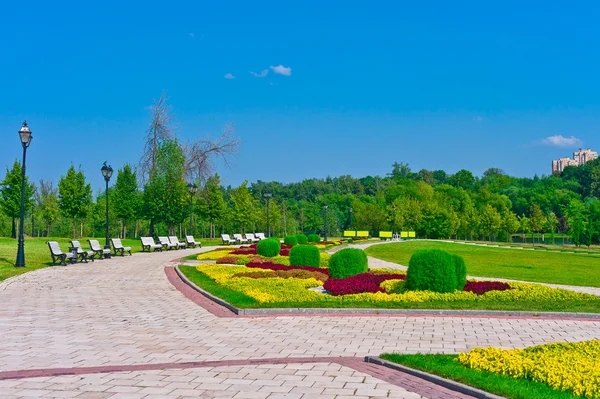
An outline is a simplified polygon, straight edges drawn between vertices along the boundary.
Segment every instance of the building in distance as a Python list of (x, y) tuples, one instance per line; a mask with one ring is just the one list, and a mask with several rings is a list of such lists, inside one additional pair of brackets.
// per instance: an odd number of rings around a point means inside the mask
[(573, 159), (568, 158), (561, 158), (552, 161), (552, 173), (562, 172), (566, 166), (580, 166), (590, 161), (598, 158), (598, 153), (589, 149), (580, 149), (573, 153)]

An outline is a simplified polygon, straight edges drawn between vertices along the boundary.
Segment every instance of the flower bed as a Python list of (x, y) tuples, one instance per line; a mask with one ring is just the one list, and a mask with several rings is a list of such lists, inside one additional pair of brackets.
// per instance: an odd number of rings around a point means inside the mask
[(365, 293), (387, 292), (380, 284), (387, 280), (406, 279), (405, 275), (397, 274), (384, 274), (362, 273), (357, 275), (342, 279), (330, 278), (325, 281), (324, 285), (324, 289), (335, 295), (343, 295)]
[(469, 352), (459, 354), (458, 359), (459, 363), (470, 368), (487, 371), (519, 379), (521, 378), (544, 383), (557, 390), (568, 391), (586, 398), (596, 399), (600, 398), (600, 341), (593, 340), (585, 342), (548, 344), (520, 349), (508, 350), (490, 347), (473, 349)]
[(511, 286), (507, 283), (503, 282), (489, 281), (467, 281), (467, 282), (464, 288), (464, 291), (472, 292), (478, 295), (482, 295), (490, 291), (502, 291), (511, 289)]

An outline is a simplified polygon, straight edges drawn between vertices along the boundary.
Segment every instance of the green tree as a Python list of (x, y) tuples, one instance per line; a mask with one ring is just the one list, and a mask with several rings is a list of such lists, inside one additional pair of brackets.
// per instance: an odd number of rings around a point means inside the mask
[(533, 203), (530, 208), (530, 225), (532, 236), (532, 244), (534, 244), (534, 233), (538, 233), (542, 231), (545, 225), (545, 218), (543, 213), (539, 206), (535, 203)]
[(209, 177), (200, 193), (200, 195), (202, 202), (200, 207), (198, 207), (198, 211), (201, 216), (209, 221), (209, 234), (210, 238), (214, 238), (215, 224), (221, 222), (225, 216), (227, 211), (227, 207), (223, 197), (223, 193), (220, 188), (220, 178), (218, 174)]
[[(20, 162), (15, 161), (11, 170), (7, 170), (4, 180), (0, 184), (0, 207), (5, 215), (12, 219), (11, 238), (17, 238), (16, 225), (16, 218), (20, 217), (21, 192), (22, 174)], [(28, 182), (27, 176), (25, 176), (25, 213), (31, 208), (33, 201), (34, 185)]]
[(529, 218), (524, 215), (523, 215), (519, 217), (520, 230), (522, 231), (523, 235), (523, 243), (526, 243), (526, 234), (530, 232), (531, 230), (531, 223)]
[(62, 215), (71, 220), (72, 233), (74, 239), (76, 237), (75, 222), (77, 218), (85, 218), (89, 213), (92, 200), (92, 192), (90, 184), (86, 183), (85, 176), (81, 170), (76, 172), (74, 166), (71, 166), (65, 176), (61, 177), (58, 184), (59, 196), (59, 208)]
[(546, 217), (545, 219), (546, 221), (546, 230), (550, 232), (551, 238), (551, 243), (554, 244), (555, 242), (555, 233), (559, 222), (554, 212), (550, 211)]
[(502, 218), (499, 212), (491, 205), (487, 204), (481, 213), (480, 222), (480, 228), (482, 233), (488, 237), (489, 237), (491, 241), (495, 240), (495, 236), (498, 231), (502, 228)]
[(510, 238), (513, 234), (519, 230), (520, 226), (519, 220), (515, 214), (511, 211), (507, 211), (502, 218), (502, 227), (506, 233), (506, 242), (510, 242)]
[(52, 226), (58, 218), (60, 214), (60, 211), (58, 197), (58, 193), (51, 181), (47, 181), (41, 180), (39, 185), (36, 191), (37, 207), (39, 211), (41, 219), (42, 219), (46, 227), (46, 235), (51, 237), (51, 230)]
[(255, 212), (253, 199), (247, 186), (248, 182), (244, 181), (240, 186), (234, 189), (231, 196), (232, 205), (232, 219), (239, 227), (242, 234), (246, 232), (247, 226), (256, 220), (256, 212)]
[(569, 228), (568, 233), (576, 246), (580, 246), (582, 244), (588, 221), (584, 203), (578, 200), (572, 200), (566, 208), (565, 212)]
[(129, 164), (125, 164), (122, 170), (119, 168), (113, 196), (115, 198), (111, 198), (114, 209), (117, 217), (122, 220), (122, 237), (126, 239), (127, 233), (127, 220), (135, 220), (139, 214), (141, 206), (141, 199), (138, 191), (136, 171), (135, 173)]

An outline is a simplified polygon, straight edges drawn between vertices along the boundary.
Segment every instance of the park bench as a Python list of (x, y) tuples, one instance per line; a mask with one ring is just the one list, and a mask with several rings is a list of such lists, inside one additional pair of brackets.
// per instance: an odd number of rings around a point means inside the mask
[(155, 251), (162, 251), (162, 245), (158, 244), (155, 243), (153, 238), (151, 237), (140, 237), (141, 242), (142, 246), (142, 251), (144, 251), (147, 249), (150, 253), (153, 248), (154, 250)]
[(94, 251), (88, 251), (83, 249), (79, 241), (77, 240), (72, 240), (70, 241), (72, 248), (76, 249), (77, 254), (80, 260), (86, 262), (87, 264), (87, 260), (90, 259), (94, 262), (94, 255), (95, 255)]
[(236, 242), (236, 240), (235, 239), (231, 239), (229, 235), (227, 234), (221, 234), (221, 237), (224, 245), (231, 244), (235, 244)]
[(179, 248), (185, 249), (186, 247), (186, 243), (182, 242), (180, 242), (176, 236), (169, 236), (169, 241), (176, 246), (177, 249), (181, 249)]
[(104, 248), (100, 245), (98, 240), (88, 240), (89, 246), (90, 244), (90, 249), (95, 253), (93, 254), (98, 255), (98, 258), (101, 259), (106, 258), (110, 258), (110, 249), (106, 248)]
[(112, 238), (111, 241), (113, 247), (114, 255), (118, 255), (120, 253), (121, 257), (122, 255), (123, 257), (125, 252), (129, 252), (130, 256), (132, 255), (131, 251), (131, 247), (127, 247), (123, 246), (123, 245), (120, 238)]
[(252, 243), (260, 241), (260, 239), (255, 237), (256, 236), (252, 233), (247, 233), (246, 232), (245, 237), (248, 241)]
[(243, 237), (242, 236), (241, 234), (233, 234), (233, 237), (236, 242), (241, 244), (242, 243), (246, 243), (250, 241)]
[(160, 245), (164, 246), (163, 247), (163, 248), (170, 249), (174, 248), (177, 249), (177, 245), (174, 244), (170, 242), (169, 238), (165, 236), (160, 236), (158, 237)]
[(66, 260), (73, 258), (74, 254), (69, 252), (67, 253), (63, 253), (57, 241), (49, 241), (45, 243), (47, 243), (50, 250), (53, 266), (59, 260), (61, 265), (66, 265)]
[(201, 247), (201, 242), (196, 242), (194, 237), (191, 235), (186, 235), (186, 243), (188, 247), (190, 247), (194, 248), (197, 246)]
[(266, 239), (265, 234), (263, 233), (255, 233), (255, 237), (259, 239), (260, 240)]

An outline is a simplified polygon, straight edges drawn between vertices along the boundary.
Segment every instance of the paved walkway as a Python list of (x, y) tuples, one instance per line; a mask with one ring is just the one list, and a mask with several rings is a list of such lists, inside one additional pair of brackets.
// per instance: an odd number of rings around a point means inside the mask
[[(600, 338), (600, 323), (595, 321), (440, 317), (314, 317), (302, 316), (219, 318), (188, 300), (168, 282), (164, 270), (175, 256), (185, 256), (199, 250), (183, 250), (176, 252), (141, 254), (92, 263), (41, 269), (0, 284), (0, 381), (0, 395), (11, 397), (41, 396), (48, 397), (131, 397), (180, 397), (190, 394), (176, 389), (192, 389), (195, 397), (264, 397), (275, 398), (282, 394), (297, 398), (301, 392), (291, 392), (309, 382), (281, 383), (288, 392), (267, 391), (274, 383), (254, 375), (265, 366), (251, 363), (258, 360), (272, 365), (277, 358), (302, 368), (309, 358), (351, 358), (390, 352), (433, 352), (454, 353), (478, 346), (521, 347), (555, 341), (576, 341)], [(345, 397), (350, 391), (336, 394), (326, 389), (347, 389), (334, 383), (351, 371), (337, 366), (349, 367), (363, 377), (366, 391), (356, 388), (350, 396), (365, 397), (413, 397), (391, 377), (393, 387), (384, 383), (385, 374), (373, 381), (359, 373), (375, 374), (374, 369), (360, 371), (359, 364), (346, 365), (333, 359), (317, 360), (326, 378), (313, 381), (309, 388), (323, 389), (319, 392), (306, 393), (304, 397)], [(231, 384), (212, 383), (203, 373), (212, 373), (208, 366), (187, 369), (177, 376), (178, 364), (209, 361), (248, 361), (241, 371), (216, 371), (228, 374), (240, 373)], [(305, 380), (307, 376), (300, 378), (283, 377), (291, 371), (269, 373), (270, 381)], [(14, 379), (33, 369), (41, 369), (42, 377), (31, 379)], [(124, 366), (126, 371), (98, 374), (101, 366)], [(68, 372), (77, 376), (51, 377), (55, 368), (74, 368)], [(157, 364), (166, 364), (163, 371), (150, 369)], [(160, 380), (156, 385), (145, 385), (142, 381)], [(413, 384), (412, 393), (419, 390), (419, 384)], [(157, 392), (144, 388), (165, 388)], [(425, 397), (437, 397), (434, 391)], [(225, 385), (230, 392), (222, 394)], [(248, 384), (254, 388), (241, 389)], [(180, 387), (169, 382), (182, 383)]]

